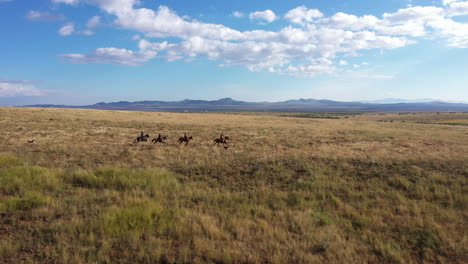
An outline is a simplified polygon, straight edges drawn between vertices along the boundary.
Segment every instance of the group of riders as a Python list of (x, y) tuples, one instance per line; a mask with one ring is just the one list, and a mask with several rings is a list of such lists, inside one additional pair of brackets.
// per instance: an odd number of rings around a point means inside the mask
[[(224, 136), (224, 132), (220, 132), (219, 138), (214, 139), (215, 145), (223, 144), (226, 148), (228, 146), (227, 141), (228, 139), (229, 141), (229, 137)], [(179, 144), (185, 142), (186, 146), (193, 138), (192, 136), (187, 136), (187, 131), (185, 131), (183, 137), (179, 138)], [(149, 133), (145, 135), (143, 131), (141, 131), (140, 136), (135, 139), (134, 143), (141, 142), (139, 141), (144, 141), (146, 142), (149, 137)], [(160, 131), (158, 135), (158, 136), (151, 141), (154, 143), (158, 143), (156, 142), (165, 143), (164, 141), (168, 138), (165, 135), (164, 137)]]

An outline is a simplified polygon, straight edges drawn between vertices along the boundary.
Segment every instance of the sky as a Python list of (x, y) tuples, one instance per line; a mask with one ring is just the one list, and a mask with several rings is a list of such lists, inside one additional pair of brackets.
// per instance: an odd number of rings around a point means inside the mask
[(458, 0), (307, 0), (239, 0), (233, 1), (215, 0), (0, 0), (0, 105), (58, 104), (79, 105), (116, 101), (205, 99), (214, 100), (227, 97), (247, 101), (278, 101), (303, 98), (326, 99), (342, 101), (367, 101), (388, 98), (417, 99), (429, 98), (457, 102), (468, 102), (468, 1)]

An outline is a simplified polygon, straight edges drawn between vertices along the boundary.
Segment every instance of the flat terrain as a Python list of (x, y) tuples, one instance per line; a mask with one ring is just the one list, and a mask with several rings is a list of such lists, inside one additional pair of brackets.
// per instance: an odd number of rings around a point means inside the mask
[[(468, 263), (467, 229), (468, 223), (468, 113), (313, 114), (269, 113), (169, 113), (27, 108), (0, 108), (0, 263)], [(132, 142), (142, 129), (153, 137), (160, 131), (169, 136), (167, 145)], [(233, 139), (228, 149), (214, 146), (212, 141), (221, 131)], [(176, 143), (185, 130), (195, 138), (187, 147)]]

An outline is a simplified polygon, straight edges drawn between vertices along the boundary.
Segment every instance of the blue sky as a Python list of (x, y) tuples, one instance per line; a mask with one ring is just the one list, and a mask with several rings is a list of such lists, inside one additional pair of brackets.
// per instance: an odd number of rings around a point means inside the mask
[(381, 1), (359, 0), (342, 1), (332, 0), (323, 1), (209, 0), (194, 1), (185, 0), (0, 0), (0, 105), (19, 105), (45, 103), (82, 105), (105, 101), (216, 99), (227, 97), (249, 101), (277, 101), (298, 98), (309, 98), (353, 101), (398, 98), (410, 99), (431, 98), (453, 101), (468, 101), (468, 1), (458, 0), (395, 0)]

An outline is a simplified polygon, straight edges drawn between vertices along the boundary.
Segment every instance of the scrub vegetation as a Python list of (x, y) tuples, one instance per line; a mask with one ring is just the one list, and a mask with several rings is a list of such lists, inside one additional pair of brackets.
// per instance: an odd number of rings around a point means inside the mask
[[(322, 114), (246, 113), (169, 113), (27, 108), (0, 108), (0, 263), (466, 263), (468, 250), (466, 229), (468, 216), (468, 113)], [(168, 144), (132, 143), (141, 130), (153, 137), (160, 132), (168, 136)], [(228, 149), (214, 146), (212, 141), (222, 131), (233, 140)], [(185, 131), (195, 139), (187, 146), (176, 144)]]

